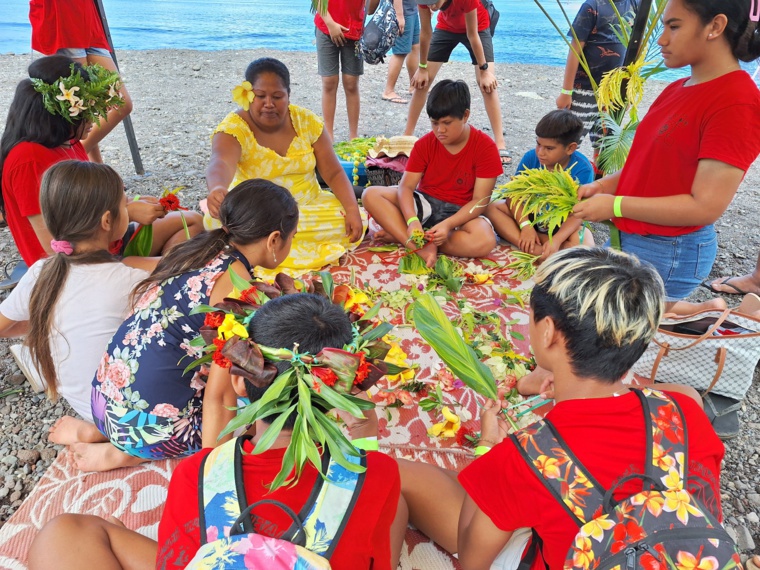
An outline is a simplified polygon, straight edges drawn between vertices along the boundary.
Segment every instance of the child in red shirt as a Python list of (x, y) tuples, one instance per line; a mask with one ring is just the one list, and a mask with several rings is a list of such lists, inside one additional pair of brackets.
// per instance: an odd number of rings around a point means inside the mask
[(432, 131), (416, 142), (398, 187), (370, 186), (363, 194), (363, 205), (384, 230), (375, 237), (405, 244), (412, 249), (418, 249), (412, 243), (413, 232), (424, 232), (427, 243), (417, 252), (431, 268), (435, 263), (438, 252), (461, 257), (484, 257), (496, 246), (496, 237), (490, 222), (482, 216), (488, 204), (497, 178), (503, 171), (495, 143), (485, 134), (467, 123), (470, 112), (470, 92), (464, 81), (443, 80), (431, 90), (427, 103), (427, 112), (431, 121)]

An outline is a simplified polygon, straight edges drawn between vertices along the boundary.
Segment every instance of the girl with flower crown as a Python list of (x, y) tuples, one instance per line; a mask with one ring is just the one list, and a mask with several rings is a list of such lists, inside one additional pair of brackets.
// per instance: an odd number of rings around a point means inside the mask
[[(93, 124), (102, 120), (110, 109), (124, 104), (119, 93), (120, 80), (117, 74), (95, 66), (86, 68), (64, 55), (39, 58), (29, 66), (29, 78), (18, 83), (0, 143), (0, 207), (24, 262), (29, 266), (53, 252), (50, 247), (51, 235), (42, 218), (39, 201), (40, 182), (45, 169), (58, 162), (69, 159), (87, 161), (88, 157), (82, 142)], [(153, 242), (150, 255), (158, 255), (186, 238), (180, 212), (168, 213), (155, 197), (145, 197), (128, 203), (129, 221), (153, 225)], [(191, 236), (202, 230), (200, 214), (189, 212), (185, 214)], [(114, 245), (114, 253), (121, 253), (135, 230), (131, 226)]]
[(85, 471), (102, 471), (152, 460), (191, 455), (201, 449), (203, 405), (205, 386), (199, 364), (191, 364), (199, 357), (201, 349), (192, 341), (204, 323), (204, 315), (196, 310), (206, 305), (215, 305), (233, 292), (231, 272), (250, 280), (253, 267), (273, 268), (288, 255), (298, 220), (297, 204), (286, 190), (268, 181), (255, 179), (243, 182), (230, 192), (220, 211), (222, 227), (199, 235), (175, 247), (170, 256), (162, 258), (153, 273), (136, 287), (132, 296), (132, 311), (114, 333), (92, 379), (91, 408), (94, 425), (72, 420), (55, 428), (55, 442), (70, 446), (79, 468)]
[[(210, 215), (205, 221), (207, 227), (219, 224), (211, 218), (218, 218), (220, 206), (229, 188), (248, 178), (265, 178), (288, 189), (298, 203), (301, 214), (298, 231), (290, 254), (269, 277), (281, 271), (295, 277), (334, 262), (360, 242), (366, 226), (366, 218), (362, 217), (353, 189), (333, 150), (330, 136), (325, 132), (322, 120), (309, 110), (290, 104), (290, 75), (286, 66), (274, 58), (261, 58), (250, 63), (245, 74), (245, 81), (233, 90), (233, 98), (241, 108), (228, 114), (215, 130), (212, 139), (212, 156), (206, 171), (206, 179), (209, 192), (207, 203)], [(315, 166), (332, 191), (321, 191), (317, 178)]]

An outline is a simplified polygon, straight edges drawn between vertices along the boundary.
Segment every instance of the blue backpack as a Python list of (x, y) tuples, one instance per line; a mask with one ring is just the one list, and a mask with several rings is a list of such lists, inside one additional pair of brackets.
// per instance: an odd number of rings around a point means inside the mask
[(359, 49), (365, 62), (369, 64), (375, 64), (384, 62), (384, 57), (393, 46), (400, 33), (397, 16), (391, 0), (380, 0), (378, 7), (365, 27), (359, 43)]

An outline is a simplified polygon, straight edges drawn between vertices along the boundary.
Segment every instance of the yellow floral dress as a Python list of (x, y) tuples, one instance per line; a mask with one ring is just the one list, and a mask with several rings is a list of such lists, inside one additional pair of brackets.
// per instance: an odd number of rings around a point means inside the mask
[[(337, 262), (342, 255), (356, 247), (361, 240), (351, 243), (346, 235), (345, 212), (340, 202), (333, 193), (321, 189), (316, 176), (316, 158), (312, 146), (323, 133), (323, 122), (316, 114), (299, 106), (289, 105), (289, 112), (296, 135), (284, 157), (267, 147), (259, 145), (246, 122), (235, 112), (229, 113), (212, 134), (221, 132), (233, 136), (240, 144), (242, 152), (230, 189), (246, 179), (261, 178), (273, 182), (289, 190), (299, 205), (299, 223), (288, 258), (274, 271), (256, 267), (256, 276), (264, 278), (272, 278), (280, 271), (295, 277)], [(362, 209), (361, 213), (365, 232), (367, 225), (366, 214)], [(206, 225), (211, 220), (218, 226), (218, 220), (212, 220), (207, 214)]]

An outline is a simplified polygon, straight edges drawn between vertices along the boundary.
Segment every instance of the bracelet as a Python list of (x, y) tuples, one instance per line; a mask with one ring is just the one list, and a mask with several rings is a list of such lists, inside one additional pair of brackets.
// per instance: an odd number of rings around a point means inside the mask
[(366, 437), (352, 440), (352, 445), (357, 449), (367, 451), (379, 451), (379, 446), (377, 437)]
[(489, 448), (496, 445), (496, 442), (494, 442), (488, 439), (483, 438), (479, 438), (479, 446), (483, 446), (485, 443)]
[(415, 222), (419, 222), (419, 219), (416, 215), (411, 217), (406, 221), (408, 227), (411, 223)]
[(528, 220), (524, 220), (526, 221), (521, 222), (519, 226), (521, 230), (527, 226), (531, 225), (531, 222)]
[(561, 94), (568, 95), (573, 95), (573, 91), (571, 88), (570, 90), (562, 88), (561, 90)]
[(614, 217), (618, 218), (622, 218), (623, 217), (621, 209), (621, 207), (623, 196), (616, 196), (613, 202), (613, 211)]
[(477, 458), (484, 455), (491, 450), (491, 447), (482, 445), (478, 445), (474, 450), (474, 454)]
[(601, 192), (604, 193), (604, 186), (601, 181), (602, 180), (600, 177), (598, 180), (597, 178), (594, 182), (599, 184), (600, 188), (601, 188)]
[(418, 67), (421, 69), (426, 69), (428, 68), (428, 64), (426, 63), (418, 63)]

